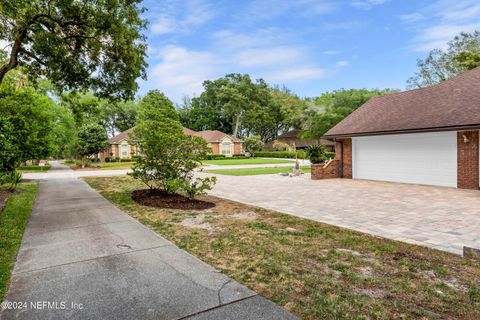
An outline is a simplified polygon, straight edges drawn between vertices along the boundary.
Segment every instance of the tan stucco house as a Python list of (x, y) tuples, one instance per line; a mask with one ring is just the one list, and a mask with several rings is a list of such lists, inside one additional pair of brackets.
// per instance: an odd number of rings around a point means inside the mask
[[(207, 142), (212, 154), (222, 154), (228, 157), (238, 154), (243, 154), (243, 141), (240, 139), (229, 135), (217, 130), (195, 131), (187, 128), (183, 128), (183, 132), (188, 135), (198, 136), (202, 138)], [(138, 151), (135, 144), (131, 143), (129, 136), (133, 129), (133, 127), (113, 137), (108, 140), (109, 145), (108, 150), (99, 155), (102, 162), (107, 157), (111, 157), (123, 159), (124, 158), (130, 158), (133, 156), (138, 155)]]

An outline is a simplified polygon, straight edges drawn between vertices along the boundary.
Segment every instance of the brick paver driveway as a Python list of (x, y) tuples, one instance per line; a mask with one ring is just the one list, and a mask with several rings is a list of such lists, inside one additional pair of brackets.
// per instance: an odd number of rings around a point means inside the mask
[(480, 191), (464, 190), (449, 188), (343, 179), (312, 181), (308, 175), (298, 178), (283, 177), (278, 175), (265, 175), (237, 177), (217, 175), (218, 182), (211, 194), (310, 219), (393, 239), (427, 246), (460, 254), (464, 245), (480, 249)]

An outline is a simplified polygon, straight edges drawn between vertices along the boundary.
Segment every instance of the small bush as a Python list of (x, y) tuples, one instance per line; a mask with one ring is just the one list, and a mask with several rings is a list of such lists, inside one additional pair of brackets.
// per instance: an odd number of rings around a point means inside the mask
[(205, 160), (211, 160), (226, 159), (226, 156), (222, 154), (207, 154)]
[(106, 163), (111, 162), (111, 158), (110, 157), (106, 157), (105, 160), (105, 162), (108, 162)]
[(335, 152), (330, 152), (326, 151), (325, 154), (328, 160), (329, 159), (334, 159), (335, 157)]
[(124, 158), (120, 159), (120, 162), (130, 162), (133, 160), (130, 158)]
[(323, 163), (327, 158), (325, 148), (325, 146), (321, 145), (313, 145), (306, 148), (306, 154), (310, 160), (311, 164), (316, 164)]
[(140, 157), (142, 156), (136, 155), (132, 156), (131, 159), (132, 161), (136, 161), (142, 158)]
[[(272, 158), (289, 158), (294, 159), (295, 157), (295, 152), (283, 151), (263, 151), (259, 152), (255, 152), (255, 157)], [(305, 153), (301, 150), (297, 152), (298, 156), (300, 159), (305, 157)]]
[(206, 190), (211, 190), (215, 184), (218, 178), (214, 177), (200, 178), (193, 179), (193, 176), (190, 181), (186, 181), (182, 186), (181, 189), (187, 194), (190, 199), (194, 199), (195, 197), (199, 195), (206, 194)]
[(22, 174), (16, 171), (11, 171), (13, 172), (4, 173), (0, 175), (0, 185), (7, 185), (7, 189), (11, 191), (14, 191), (20, 182), (22, 178)]

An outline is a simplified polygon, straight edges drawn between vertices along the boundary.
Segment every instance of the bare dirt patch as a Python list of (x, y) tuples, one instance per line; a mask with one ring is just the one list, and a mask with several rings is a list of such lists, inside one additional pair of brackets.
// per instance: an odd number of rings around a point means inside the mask
[(202, 210), (211, 208), (215, 207), (215, 203), (211, 202), (193, 199), (193, 200), (181, 195), (175, 194), (168, 194), (164, 192), (157, 190), (144, 189), (140, 190), (134, 190), (131, 195), (133, 200), (143, 205), (160, 208), (178, 209), (187, 210)]
[(259, 215), (256, 212), (252, 211), (249, 211), (245, 212), (241, 212), (231, 215), (232, 218), (242, 220), (252, 221), (257, 219)]
[(190, 228), (196, 228), (203, 229), (207, 230), (209, 234), (213, 234), (216, 230), (210, 223), (204, 221), (206, 216), (204, 216), (206, 215), (202, 213), (197, 215), (184, 218), (180, 224), (183, 226)]

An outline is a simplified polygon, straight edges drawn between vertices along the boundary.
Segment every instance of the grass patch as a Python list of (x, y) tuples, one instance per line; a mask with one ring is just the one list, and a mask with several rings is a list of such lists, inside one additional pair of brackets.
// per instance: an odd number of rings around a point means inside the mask
[(205, 160), (201, 162), (205, 165), (247, 165), (252, 164), (250, 165), (263, 164), (274, 164), (289, 163), (293, 163), (293, 161), (289, 160), (278, 159), (260, 158), (246, 158), (244, 159), (229, 159), (209, 160)]
[(80, 164), (79, 166), (76, 162), (70, 163), (66, 163), (65, 161), (65, 164), (70, 166), (72, 169), (77, 170), (110, 170), (124, 170), (131, 169), (134, 164), (134, 162), (94, 162), (89, 164), (84, 168), (82, 169)]
[(129, 169), (133, 166), (135, 162), (101, 162), (93, 164), (97, 166), (99, 166), (101, 170), (114, 170)]
[[(200, 199), (215, 202), (217, 206), (206, 211), (160, 209), (138, 205), (131, 199), (130, 192), (145, 186), (129, 177), (90, 177), (84, 179), (105, 197), (139, 221), (185, 250), (304, 319), (480, 319), (480, 262), (437, 250), (385, 239), (341, 228), (209, 196), (200, 197)], [(200, 214), (205, 218), (201, 223), (209, 225), (209, 230), (182, 225), (182, 220)]]
[(24, 231), (29, 218), (38, 188), (37, 183), (22, 183), (18, 185), (19, 193), (12, 194), (8, 199), (5, 207), (0, 215), (0, 300), (2, 300), (7, 289), (10, 277), (16, 258), (17, 253), (20, 246)]
[(37, 172), (41, 171), (46, 172), (52, 167), (50, 165), (40, 166), (36, 165), (34, 166), (21, 166), (17, 168), (17, 171), (22, 172)]
[[(216, 174), (235, 176), (245, 176), (254, 175), (271, 174), (288, 173), (292, 173), (293, 167), (278, 167), (256, 168), (232, 169), (223, 169), (203, 170), (206, 172)], [(301, 167), (301, 171), (304, 173), (310, 173), (310, 167)]]

